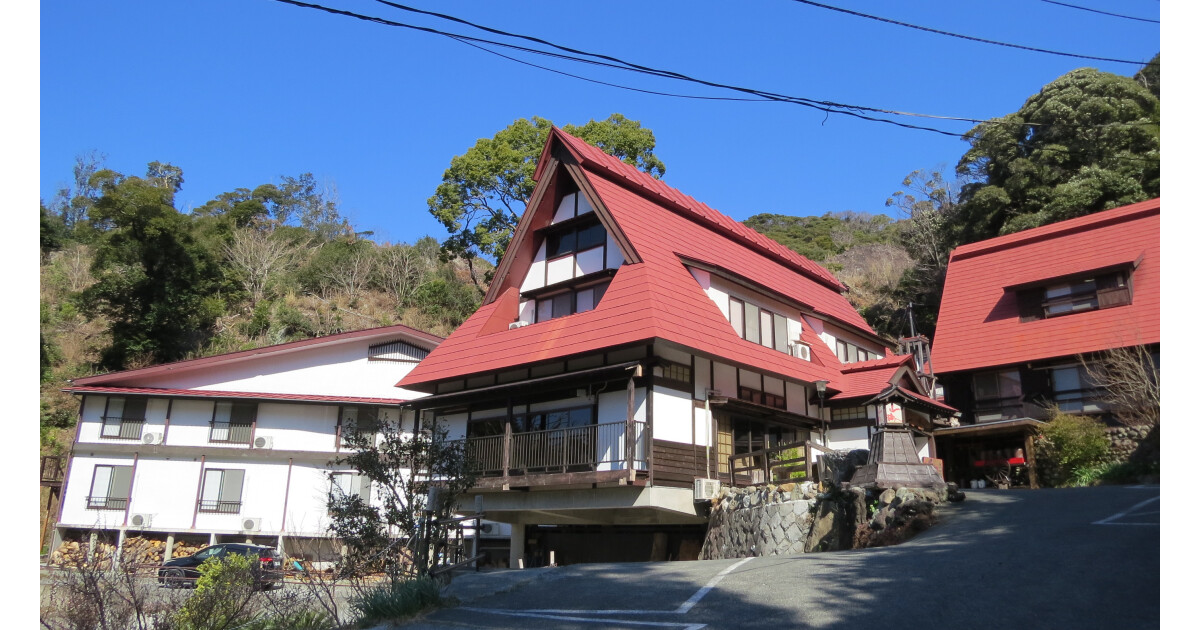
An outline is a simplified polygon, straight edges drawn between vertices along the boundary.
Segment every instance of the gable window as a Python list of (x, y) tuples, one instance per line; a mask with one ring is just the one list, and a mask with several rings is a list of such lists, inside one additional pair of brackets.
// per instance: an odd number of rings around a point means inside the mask
[(690, 365), (659, 359), (659, 365), (655, 367), (654, 371), (656, 379), (655, 383), (668, 387), (685, 391), (692, 391), (691, 376), (692, 370)]
[(981, 422), (1015, 418), (1023, 415), (1021, 382), (1019, 370), (1008, 370), (976, 373), (973, 378), (976, 422)]
[(347, 447), (360, 445), (371, 440), (379, 430), (379, 408), (366, 406), (341, 406), (339, 420), (340, 446)]
[(214, 442), (238, 444), (249, 444), (257, 411), (257, 403), (249, 402), (222, 401), (215, 403), (213, 419), (210, 423), (210, 442)]
[(371, 491), (372, 487), (370, 477), (352, 472), (333, 472), (331, 476), (331, 484), (329, 496), (331, 500), (342, 500), (347, 497), (358, 495), (365, 503), (370, 504)]
[(145, 420), (147, 400), (143, 398), (110, 397), (107, 401), (106, 409), (102, 418), (102, 425), (100, 434), (101, 438), (140, 440), (142, 435), (142, 430)]
[(590, 220), (585, 220), (581, 223), (572, 222), (572, 226), (566, 229), (552, 232), (546, 235), (546, 252), (547, 260), (586, 250), (603, 245), (606, 241), (607, 233), (599, 219), (593, 216)]
[(777, 395), (753, 389), (742, 385), (739, 389), (739, 399), (776, 408), (781, 409), (786, 409), (786, 402), (784, 397)]
[(610, 284), (609, 279), (605, 281), (541, 298), (536, 301), (535, 316), (535, 322), (540, 322), (577, 313), (593, 310), (599, 303)]
[(1131, 289), (1127, 270), (1112, 272), (1082, 277), (1024, 290), (1018, 291), (1018, 308), (1021, 321), (1025, 322), (1075, 313), (1126, 305), (1131, 303)]
[(87, 499), (87, 508), (101, 510), (125, 510), (128, 504), (130, 483), (132, 479), (133, 466), (107, 465), (97, 465), (94, 469), (91, 491)]
[(240, 511), (243, 485), (245, 471), (240, 469), (206, 469), (204, 473), (199, 510), (201, 512), (236, 514)]
[(831, 419), (834, 421), (847, 421), (867, 419), (868, 415), (867, 407), (863, 406), (853, 407), (831, 408)]

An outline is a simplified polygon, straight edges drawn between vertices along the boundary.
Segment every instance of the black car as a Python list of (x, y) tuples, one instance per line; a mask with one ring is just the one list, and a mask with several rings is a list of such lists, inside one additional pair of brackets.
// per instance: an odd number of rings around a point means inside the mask
[(158, 573), (159, 584), (169, 587), (195, 586), (195, 579), (201, 577), (197, 567), (209, 558), (221, 558), (231, 554), (241, 554), (250, 557), (252, 568), (256, 576), (257, 586), (264, 588), (271, 588), (282, 582), (281, 561), (279, 553), (271, 547), (239, 543), (223, 543), (207, 547), (190, 556), (175, 558), (164, 562)]

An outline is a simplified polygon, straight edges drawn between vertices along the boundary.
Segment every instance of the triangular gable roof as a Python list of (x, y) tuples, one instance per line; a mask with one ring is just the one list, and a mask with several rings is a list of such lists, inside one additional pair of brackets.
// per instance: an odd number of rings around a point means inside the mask
[(444, 340), (440, 337), (405, 325), (392, 325), (329, 335), (280, 344), (151, 366), (144, 368), (120, 371), (79, 378), (71, 381), (74, 386), (85, 386), (126, 384), (130, 381), (142, 381), (148, 378), (186, 373), (194, 370), (225, 366), (248, 361), (351, 342), (375, 339), (402, 339), (426, 350), (431, 350)]
[(893, 386), (916, 386), (914, 380), (916, 363), (913, 355), (890, 355), (874, 360), (853, 363), (842, 366), (842, 376), (838, 383), (840, 391), (835, 395), (830, 397), (829, 401), (837, 401), (877, 395)]
[[(931, 359), (934, 369), (943, 374), (1088, 353), (1112, 348), (1159, 343), (1160, 267), (1159, 248), (1160, 198), (958, 247), (950, 257)], [(1020, 321), (1015, 287), (1046, 283), (1057, 278), (1109, 268), (1137, 266), (1132, 275), (1132, 304), (1024, 322)]]
[[(540, 180), (483, 306), (397, 385), (427, 391), (434, 382), (661, 338), (727, 362), (794, 379), (838, 381), (840, 365), (822, 360), (804, 361), (740, 338), (686, 268), (680, 257), (702, 260), (759, 283), (853, 329), (876, 335), (840, 292), (845, 287), (825, 269), (609, 155), (555, 128), (548, 139), (537, 173)], [(515, 320), (519, 279), (514, 272), (528, 267), (519, 257), (532, 258), (532, 229), (548, 223), (554, 200), (545, 202), (550, 187), (541, 183), (566, 175), (586, 194), (595, 212), (620, 244), (627, 263), (618, 270), (600, 304), (593, 310), (511, 330), (505, 326)], [(816, 347), (824, 344), (805, 326), (806, 341)]]

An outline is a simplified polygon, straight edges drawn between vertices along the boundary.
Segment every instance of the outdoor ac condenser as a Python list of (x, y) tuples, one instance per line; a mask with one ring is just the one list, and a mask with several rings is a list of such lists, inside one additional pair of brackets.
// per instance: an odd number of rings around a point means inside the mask
[(720, 480), (701, 478), (694, 479), (694, 501), (707, 501), (716, 498), (720, 490)]
[(147, 528), (151, 526), (153, 516), (152, 514), (136, 513), (130, 516), (130, 526), (137, 528)]
[(142, 440), (143, 444), (148, 445), (157, 445), (162, 443), (164, 434), (156, 432), (150, 432), (143, 435)]
[(255, 449), (273, 449), (273, 438), (269, 436), (259, 436), (255, 438), (253, 445)]
[(261, 518), (243, 518), (242, 523), (242, 530), (248, 532), (258, 531), (261, 527)]
[(811, 360), (811, 348), (805, 344), (791, 344), (790, 347), (792, 356), (805, 360)]

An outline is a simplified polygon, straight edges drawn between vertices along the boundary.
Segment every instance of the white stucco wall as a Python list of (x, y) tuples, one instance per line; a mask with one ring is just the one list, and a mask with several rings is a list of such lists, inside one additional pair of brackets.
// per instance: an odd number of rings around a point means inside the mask
[(829, 430), (827, 434), (829, 442), (829, 448), (836, 449), (869, 449), (869, 441), (866, 427), (857, 427), (859, 428), (835, 429)]
[(168, 388), (235, 391), (240, 392), (335, 395), (406, 399), (420, 397), (421, 393), (394, 387), (417, 364), (392, 361), (367, 361), (368, 346), (384, 342), (389, 339), (349, 340), (324, 347), (305, 347), (292, 352), (278, 353), (231, 363), (160, 375), (130, 379), (124, 385)]
[(693, 444), (693, 428), (694, 416), (692, 398), (688, 393), (666, 388), (655, 385), (653, 399), (654, 439)]
[(62, 500), (62, 515), (59, 524), (87, 528), (111, 529), (120, 527), (124, 521), (125, 515), (124, 510), (95, 510), (87, 508), (87, 498), (90, 493), (95, 466), (100, 465), (129, 466), (133, 465), (133, 456), (117, 457), (91, 456), (83, 454), (74, 457), (70, 466), (69, 474), (65, 480), (65, 490)]

